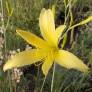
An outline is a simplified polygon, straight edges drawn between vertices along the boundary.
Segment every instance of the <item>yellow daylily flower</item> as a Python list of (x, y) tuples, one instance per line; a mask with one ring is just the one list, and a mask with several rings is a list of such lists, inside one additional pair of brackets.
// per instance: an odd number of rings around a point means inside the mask
[(81, 61), (83, 60), (81, 60), (70, 52), (69, 52), (65, 50), (61, 50), (58, 46), (58, 41), (60, 37), (60, 36), (66, 27), (66, 25), (61, 25), (57, 28), (55, 30), (55, 26), (53, 13), (50, 9), (46, 10), (47, 9), (42, 9), (39, 19), (39, 24), (41, 32), (43, 39), (37, 36), (32, 33), (26, 31), (20, 30), (15, 31), (19, 34), (17, 35), (19, 35), (30, 44), (36, 47), (34, 48), (36, 49), (33, 49), (26, 51), (21, 52), (15, 55), (14, 57), (7, 61), (3, 68), (4, 71), (8, 69), (10, 69), (14, 67), (19, 67), (35, 63), (39, 61), (42, 61), (43, 65), (42, 63), (42, 70), (45, 76), (49, 73), (48, 72), (52, 66), (53, 64), (53, 62), (55, 62), (63, 67), (68, 68), (68, 69), (73, 68), (78, 70), (84, 72), (88, 71), (89, 68)]

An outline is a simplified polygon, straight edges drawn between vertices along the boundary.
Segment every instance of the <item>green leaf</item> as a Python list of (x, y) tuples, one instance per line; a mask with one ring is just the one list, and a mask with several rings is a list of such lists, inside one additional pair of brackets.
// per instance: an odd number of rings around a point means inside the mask
[(62, 49), (63, 49), (66, 43), (67, 39), (67, 34), (65, 34), (62, 45)]
[(10, 4), (8, 0), (6, 0), (6, 7), (8, 14), (8, 16), (12, 16), (13, 12), (13, 9)]

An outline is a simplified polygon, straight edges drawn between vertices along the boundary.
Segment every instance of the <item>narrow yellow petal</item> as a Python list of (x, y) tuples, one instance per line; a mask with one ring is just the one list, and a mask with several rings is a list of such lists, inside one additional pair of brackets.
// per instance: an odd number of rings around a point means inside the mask
[(55, 11), (56, 5), (54, 5), (56, 4), (52, 5), (52, 10), (54, 17), (55, 18), (56, 9)]
[(61, 26), (57, 27), (55, 32), (57, 37), (57, 41), (58, 41), (63, 32), (66, 27), (66, 25), (59, 25)]
[(27, 65), (32, 64), (36, 62), (41, 60), (41, 59), (45, 58), (46, 54), (43, 50), (36, 49), (32, 49), (30, 50), (21, 52), (15, 55), (14, 57), (7, 61), (3, 68), (4, 71), (15, 67), (21, 67)]
[(48, 46), (49, 45), (45, 42), (47, 41), (45, 41), (39, 37), (38, 37), (30, 32), (21, 30), (16, 30), (17, 33), (25, 40), (30, 44), (31, 44), (38, 48), (45, 48), (45, 50)]
[(76, 56), (69, 52), (64, 50), (59, 50), (58, 55), (57, 53), (56, 60), (55, 61), (60, 65), (64, 67), (69, 69), (72, 68), (76, 69), (83, 72), (87, 72), (89, 68), (78, 58)]
[(49, 42), (48, 43), (52, 45), (53, 44), (57, 45), (56, 44), (56, 42), (55, 38), (56, 40), (55, 34), (55, 30), (54, 17), (53, 13), (50, 9), (46, 10), (47, 9), (42, 9), (39, 20), (39, 24), (41, 32), (42, 35), (45, 40)]
[(48, 73), (53, 63), (54, 58), (52, 54), (48, 54), (48, 55), (45, 60), (42, 66), (42, 70), (44, 75), (46, 76)]

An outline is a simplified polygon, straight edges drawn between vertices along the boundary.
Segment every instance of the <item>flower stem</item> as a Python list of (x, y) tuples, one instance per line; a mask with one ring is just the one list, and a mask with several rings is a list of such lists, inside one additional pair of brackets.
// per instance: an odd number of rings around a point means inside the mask
[(46, 79), (47, 76), (46, 75), (43, 81), (42, 86), (40, 92), (42, 92)]
[(55, 69), (55, 64), (54, 62), (53, 72), (51, 85), (51, 92), (53, 92), (53, 87), (54, 81)]

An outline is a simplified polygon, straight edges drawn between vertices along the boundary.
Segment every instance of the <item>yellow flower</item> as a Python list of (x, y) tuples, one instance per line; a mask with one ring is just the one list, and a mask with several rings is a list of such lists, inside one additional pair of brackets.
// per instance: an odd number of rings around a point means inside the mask
[(65, 50), (61, 50), (58, 46), (58, 41), (62, 33), (66, 27), (65, 25), (61, 25), (57, 28), (55, 29), (54, 17), (52, 11), (50, 9), (46, 10), (47, 9), (42, 9), (39, 19), (39, 24), (41, 32), (43, 39), (37, 36), (32, 33), (21, 30), (17, 30), (17, 33), (30, 44), (31, 44), (36, 47), (34, 48), (36, 49), (33, 49), (26, 51), (21, 52), (15, 55), (12, 59), (8, 60), (4, 66), (4, 71), (8, 69), (10, 69), (14, 67), (20, 67), (26, 65), (32, 64), (38, 62), (38, 61), (42, 61), (43, 65), (42, 63), (42, 70), (44, 74), (44, 75), (48, 75), (47, 74), (51, 67), (53, 63), (54, 62), (68, 69), (73, 68), (78, 70), (84, 72), (88, 71), (89, 68), (78, 58), (70, 52), (69, 52)]

